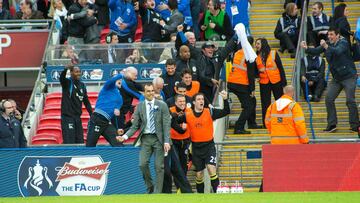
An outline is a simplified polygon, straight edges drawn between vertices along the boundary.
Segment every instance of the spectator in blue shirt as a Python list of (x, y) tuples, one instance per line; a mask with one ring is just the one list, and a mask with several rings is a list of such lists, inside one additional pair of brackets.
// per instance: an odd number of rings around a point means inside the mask
[(249, 0), (225, 0), (226, 2), (225, 12), (228, 14), (231, 23), (233, 28), (239, 23), (243, 23), (246, 29), (247, 33), (249, 33), (249, 16), (248, 14)]
[(137, 20), (133, 5), (129, 3), (124, 0), (109, 0), (108, 4), (110, 11), (110, 29), (118, 34), (119, 43), (129, 43), (133, 42), (134, 36), (135, 33), (132, 32), (133, 28), (138, 25), (137, 24)]

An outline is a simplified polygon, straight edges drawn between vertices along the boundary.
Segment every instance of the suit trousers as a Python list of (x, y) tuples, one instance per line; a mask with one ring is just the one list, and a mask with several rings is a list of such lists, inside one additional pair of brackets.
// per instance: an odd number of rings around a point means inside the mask
[(88, 125), (88, 130), (86, 144), (87, 147), (95, 147), (97, 143), (100, 136), (103, 135), (105, 139), (109, 142), (111, 146), (115, 147), (119, 147), (124, 145), (122, 143), (117, 141), (116, 138), (117, 134), (117, 130), (113, 125), (112, 123), (108, 121), (105, 117), (95, 112), (91, 115)]
[(238, 98), (240, 102), (242, 107), (242, 111), (238, 119), (235, 124), (235, 130), (244, 130), (245, 123), (250, 119), (253, 113), (254, 109), (254, 102), (251, 96), (249, 95), (251, 94), (247, 87), (246, 89), (242, 88), (246, 86), (243, 85), (240, 85), (233, 83), (228, 83), (228, 87), (231, 93), (232, 91)]
[(156, 179), (155, 189), (154, 192), (157, 193), (161, 193), (163, 188), (164, 172), (164, 153), (163, 144), (159, 140), (156, 134), (142, 134), (140, 140), (141, 138), (141, 147), (139, 157), (139, 166), (143, 176), (147, 189), (148, 193), (151, 193), (154, 188), (154, 184), (153, 184), (149, 166), (151, 156), (154, 154)]
[(346, 79), (342, 81), (337, 81), (333, 79), (330, 83), (329, 86), (325, 101), (327, 113), (327, 118), (328, 126), (336, 125), (337, 123), (337, 117), (335, 104), (335, 100), (343, 89), (345, 90), (346, 98), (346, 104), (348, 108), (349, 115), (349, 119), (350, 127), (353, 128), (358, 128), (359, 124), (359, 120), (358, 109), (356, 104), (355, 95), (357, 76), (353, 76), (352, 78)]
[(265, 122), (264, 124), (266, 112), (271, 103), (271, 94), (272, 92), (275, 99), (275, 100), (279, 99), (283, 94), (283, 88), (281, 82), (281, 81), (272, 85), (270, 82), (267, 84), (260, 84), (260, 94), (261, 98), (262, 114), (263, 124), (265, 127)]

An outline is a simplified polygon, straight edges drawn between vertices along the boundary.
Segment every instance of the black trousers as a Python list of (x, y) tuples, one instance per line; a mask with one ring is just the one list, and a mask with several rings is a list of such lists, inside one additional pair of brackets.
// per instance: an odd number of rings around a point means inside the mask
[(256, 97), (252, 97), (251, 100), (251, 101), (253, 104), (253, 110), (252, 108), (251, 113), (249, 119), (247, 120), (248, 124), (248, 126), (249, 126), (253, 125), (251, 126), (257, 125), (256, 120), (256, 106), (257, 102)]
[[(308, 93), (314, 97), (321, 98), (323, 92), (325, 88), (325, 81), (322, 77), (319, 81), (315, 82), (314, 83), (312, 86), (309, 86)], [(305, 87), (306, 89), (305, 83), (301, 81), (301, 85), (303, 92), (303, 94), (306, 101), (306, 94)]]
[(242, 109), (243, 109), (238, 119), (235, 124), (235, 130), (243, 130), (246, 122), (247, 121), (249, 120), (251, 116), (254, 116), (254, 103), (253, 98), (249, 95), (251, 94), (247, 86), (233, 83), (228, 83), (228, 85), (229, 91), (234, 93), (238, 98), (241, 104)]
[(206, 98), (210, 103), (211, 104), (212, 104), (214, 96), (214, 90), (213, 86), (201, 85), (200, 90), (200, 92), (204, 94)]
[(61, 116), (61, 123), (63, 142), (65, 144), (69, 144), (84, 143), (82, 122), (80, 117), (75, 117)]
[(163, 188), (162, 193), (172, 193), (172, 177), (174, 180), (174, 182), (177, 188), (180, 188), (181, 193), (192, 193), (191, 185), (190, 184), (181, 166), (178, 155), (176, 151), (172, 147), (168, 154), (169, 155), (165, 157), (164, 164), (164, 175)]
[(122, 143), (117, 141), (116, 138), (117, 134), (117, 130), (113, 125), (112, 123), (108, 121), (105, 117), (95, 112), (91, 115), (88, 125), (88, 128), (86, 146), (89, 147), (95, 147), (97, 143), (100, 136), (101, 135), (103, 135), (105, 139), (109, 142), (111, 146), (116, 147), (123, 146), (123, 144)]
[(120, 43), (132, 43), (134, 40), (134, 35), (131, 33), (128, 34), (124, 36), (120, 36), (118, 35), (119, 44)]
[(187, 165), (188, 161), (188, 156), (190, 141), (190, 139), (181, 140), (177, 140), (173, 139), (172, 138), (173, 148), (176, 152), (179, 158), (180, 163), (181, 167), (184, 172), (185, 176), (187, 173), (187, 169), (188, 169)]
[(279, 99), (283, 94), (283, 88), (281, 82), (281, 81), (272, 85), (270, 82), (267, 84), (260, 84), (261, 105), (262, 107), (262, 116), (264, 127), (265, 125), (265, 123), (264, 122), (267, 109), (270, 106), (271, 102), (271, 94), (272, 92), (275, 99), (275, 100)]
[(290, 35), (286, 33), (281, 33), (279, 37), (280, 43), (281, 48), (285, 50), (286, 49), (288, 49), (289, 52), (295, 52), (297, 44), (298, 39), (298, 35)]

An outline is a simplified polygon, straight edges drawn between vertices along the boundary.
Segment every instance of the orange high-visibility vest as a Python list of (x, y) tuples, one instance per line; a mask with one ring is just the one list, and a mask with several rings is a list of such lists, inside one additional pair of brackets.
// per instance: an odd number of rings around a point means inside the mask
[(249, 85), (249, 82), (247, 72), (247, 66), (245, 61), (245, 57), (243, 49), (242, 49), (238, 51), (237, 51), (234, 56), (232, 67), (229, 73), (228, 78), (228, 82), (231, 83), (239, 84), (244, 85)]
[(199, 92), (200, 88), (200, 83), (197, 81), (192, 81), (192, 84), (191, 89), (186, 91), (186, 95), (190, 97), (192, 97), (197, 93)]
[(260, 80), (259, 79), (260, 84), (267, 84), (270, 82), (273, 84), (280, 82), (281, 78), (280, 76), (280, 72), (275, 62), (276, 52), (275, 50), (271, 50), (271, 51), (266, 61), (266, 65), (263, 64), (260, 55), (257, 56), (256, 61), (257, 66), (259, 74)]
[(193, 110), (189, 110), (186, 114), (186, 118), (187, 126), (190, 132), (191, 141), (194, 142), (207, 142), (212, 140), (213, 138), (213, 122), (209, 108), (204, 108), (204, 109), (200, 117), (196, 117), (193, 112)]
[[(188, 129), (187, 128), (184, 134), (181, 134), (177, 132), (177, 131), (172, 128), (171, 127), (170, 133), (171, 139), (180, 140), (186, 139), (190, 137), (190, 134)], [(170, 108), (170, 110), (172, 113), (176, 113), (178, 114), (176, 110), (176, 106), (174, 106)], [(186, 107), (185, 112), (188, 112), (192, 110), (190, 109), (189, 111), (188, 108), (187, 109)]]
[(270, 134), (271, 138), (271, 144), (297, 144), (308, 143), (309, 141), (307, 134), (304, 116), (301, 106), (297, 103), (290, 97), (286, 95), (284, 95), (279, 99), (284, 98), (290, 99), (293, 101), (280, 111), (277, 111), (277, 106), (276, 101), (268, 107), (267, 112), (265, 118), (265, 124)]

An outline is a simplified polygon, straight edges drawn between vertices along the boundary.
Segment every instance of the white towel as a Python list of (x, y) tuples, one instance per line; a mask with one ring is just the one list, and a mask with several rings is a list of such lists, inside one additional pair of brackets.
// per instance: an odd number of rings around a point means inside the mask
[(238, 38), (238, 42), (240, 42), (243, 50), (244, 50), (245, 58), (248, 61), (252, 63), (253, 62), (254, 62), (257, 56), (255, 52), (252, 47), (248, 41), (245, 29), (245, 26), (241, 23), (240, 23), (236, 25), (234, 29), (236, 33)]

